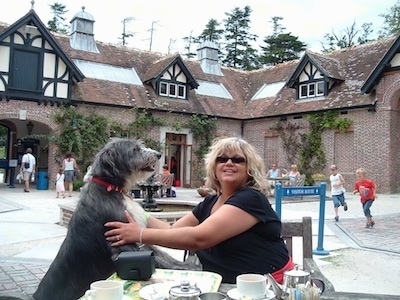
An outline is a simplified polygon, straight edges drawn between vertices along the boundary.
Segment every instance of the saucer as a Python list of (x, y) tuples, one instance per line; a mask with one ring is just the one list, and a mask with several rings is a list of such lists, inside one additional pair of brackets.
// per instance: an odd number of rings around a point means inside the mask
[(163, 299), (168, 298), (170, 289), (173, 284), (157, 283), (153, 284), (151, 284), (144, 287), (140, 289), (139, 294), (140, 297), (146, 300), (161, 299)]
[[(235, 300), (240, 300), (241, 296), (238, 291), (237, 288), (233, 288), (227, 292), (227, 295), (230, 299)], [(269, 290), (267, 290), (267, 295), (263, 298), (258, 300), (271, 300), (275, 299), (275, 295), (273, 291)]]

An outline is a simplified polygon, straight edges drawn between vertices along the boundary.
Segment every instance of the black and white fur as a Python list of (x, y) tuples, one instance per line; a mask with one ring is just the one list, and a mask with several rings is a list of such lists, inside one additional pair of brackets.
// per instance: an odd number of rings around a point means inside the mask
[[(121, 251), (130, 251), (151, 250), (155, 253), (156, 267), (172, 269), (199, 269), (195, 265), (182, 262), (176, 260), (163, 251), (150, 245), (146, 245), (139, 249), (137, 244), (126, 245), (121, 247), (111, 247), (104, 237), (106, 229), (104, 224), (109, 221), (117, 220), (123, 222), (127, 222), (124, 211), (128, 210), (136, 222), (145, 227), (146, 222), (143, 208), (127, 196), (117, 191), (107, 191), (105, 186), (94, 182), (88, 182), (82, 190), (79, 201), (70, 222), (66, 237), (57, 255), (33, 296), (37, 300), (68, 300), (80, 298), (89, 287), (91, 283), (98, 280), (105, 279), (115, 272), (115, 267), (113, 260)], [(91, 170), (91, 174), (117, 187), (122, 187), (126, 190), (130, 190), (138, 180), (147, 179), (154, 171), (154, 167), (161, 155), (157, 152), (144, 146), (140, 141), (129, 139), (115, 139), (110, 142), (97, 154)]]

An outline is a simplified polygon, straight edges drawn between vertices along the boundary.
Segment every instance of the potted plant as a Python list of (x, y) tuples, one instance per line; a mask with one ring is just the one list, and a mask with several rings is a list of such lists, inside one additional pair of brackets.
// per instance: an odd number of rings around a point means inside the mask
[(325, 174), (321, 173), (315, 173), (311, 175), (312, 180), (313, 178), (314, 184), (319, 185), (323, 182), (327, 182), (329, 179)]

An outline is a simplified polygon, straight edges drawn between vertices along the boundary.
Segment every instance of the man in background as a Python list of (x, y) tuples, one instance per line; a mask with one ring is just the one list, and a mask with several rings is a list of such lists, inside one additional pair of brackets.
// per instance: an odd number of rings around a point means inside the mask
[(23, 175), (24, 185), (25, 185), (24, 192), (29, 192), (30, 185), (30, 181), (32, 176), (34, 177), (35, 172), (36, 160), (34, 156), (32, 154), (32, 150), (31, 148), (27, 148), (25, 153), (22, 158), (20, 171)]

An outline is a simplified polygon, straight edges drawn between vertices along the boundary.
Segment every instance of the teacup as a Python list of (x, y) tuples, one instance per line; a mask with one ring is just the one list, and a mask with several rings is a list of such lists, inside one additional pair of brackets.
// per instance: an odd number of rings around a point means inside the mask
[(263, 299), (267, 293), (267, 289), (269, 288), (269, 283), (267, 283), (267, 279), (264, 275), (258, 274), (242, 274), (236, 277), (236, 284), (238, 292), (241, 296), (249, 297), (253, 299)]
[(117, 281), (105, 280), (102, 280), (91, 283), (90, 289), (86, 291), (85, 296), (85, 300), (122, 300), (123, 296), (123, 286), (122, 282)]

